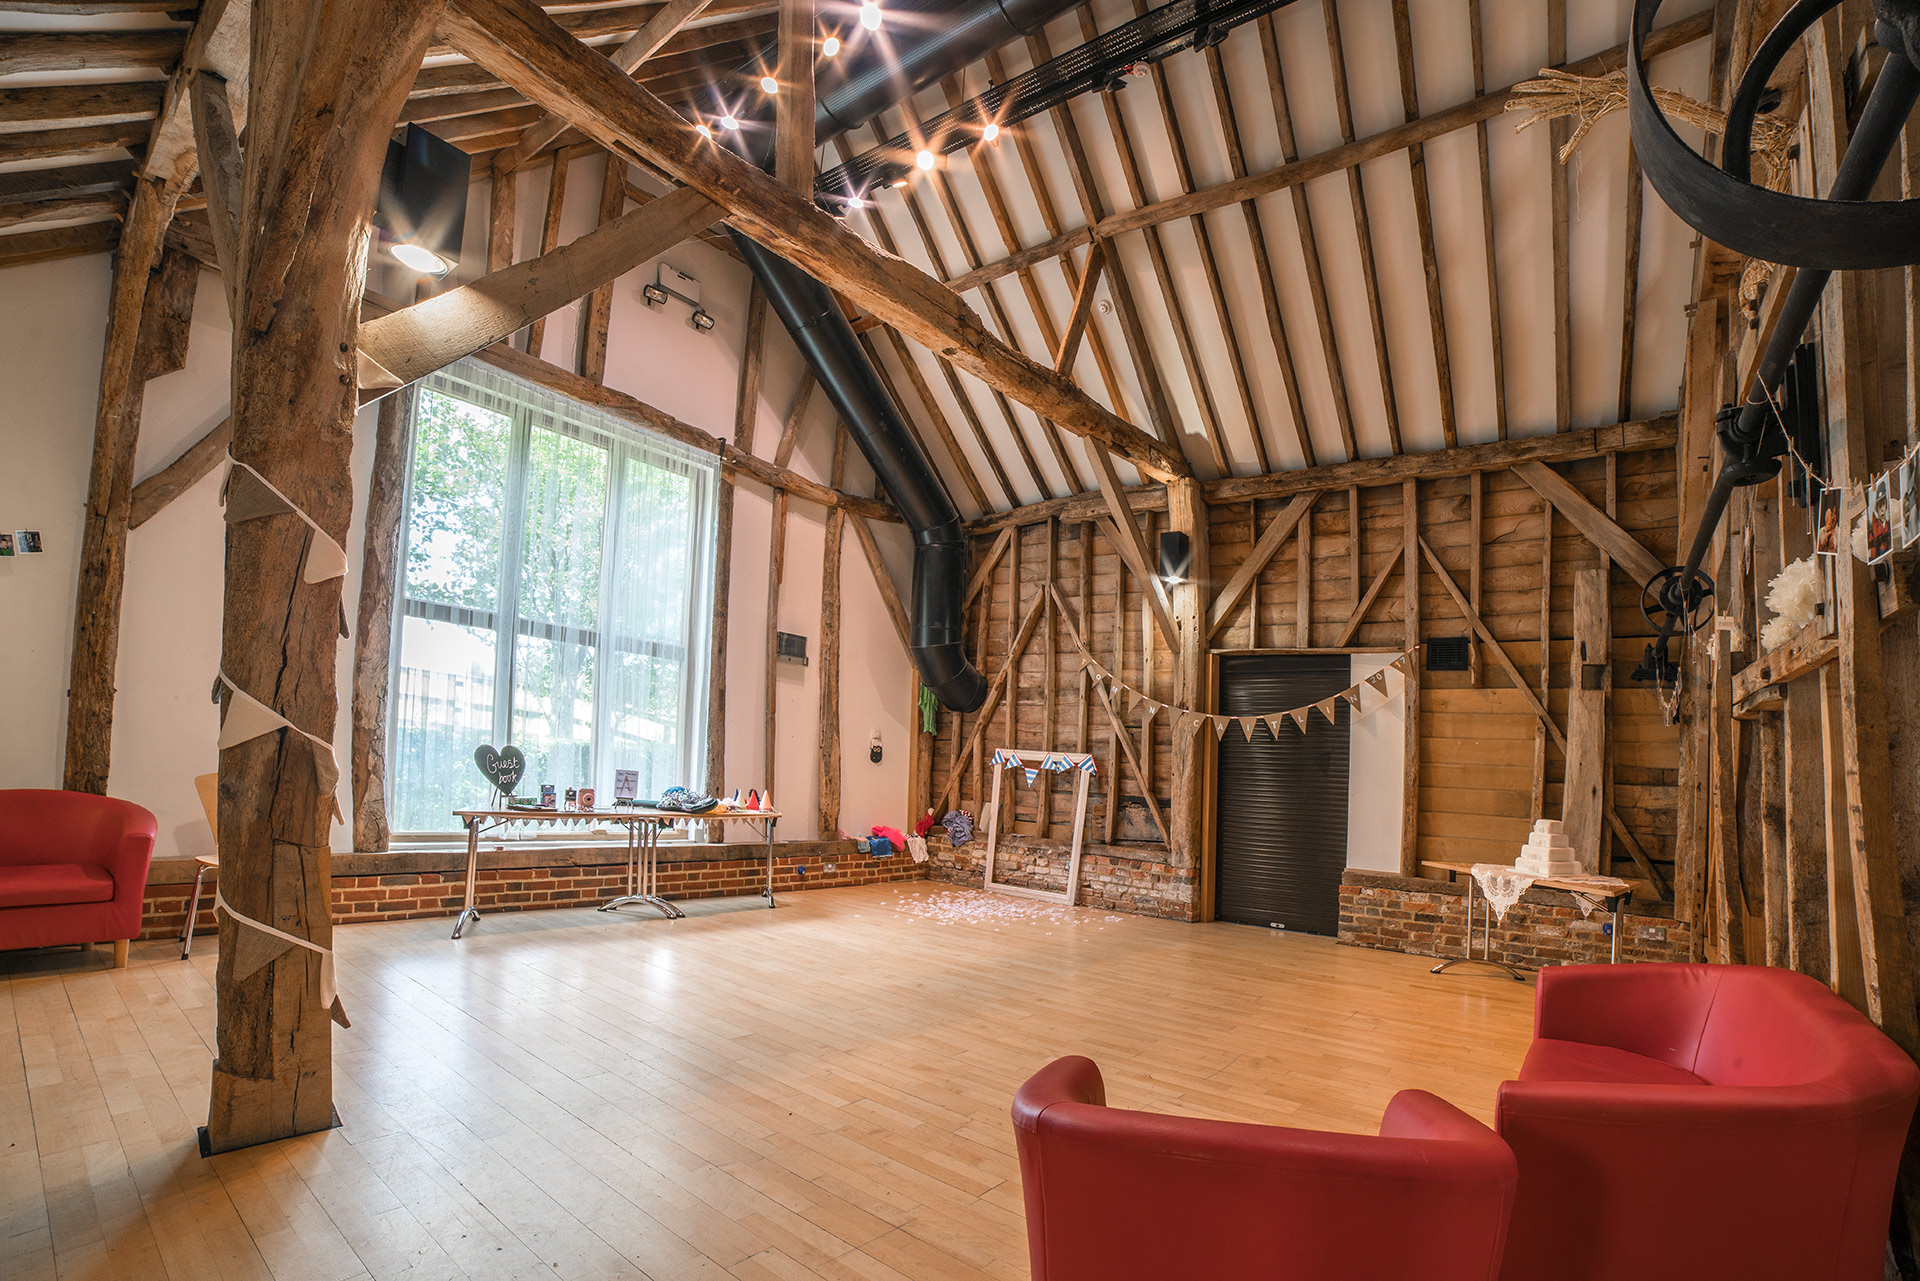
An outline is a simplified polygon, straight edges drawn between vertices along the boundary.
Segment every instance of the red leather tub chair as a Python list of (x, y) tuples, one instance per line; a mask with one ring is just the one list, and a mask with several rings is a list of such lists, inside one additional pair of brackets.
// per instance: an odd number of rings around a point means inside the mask
[(114, 941), (115, 966), (124, 965), (128, 942), (139, 934), (143, 899), (157, 827), (155, 817), (144, 808), (125, 801), (90, 794), (55, 790), (0, 790), (0, 950)]
[(1066, 1057), (1043, 1069), (1019, 1089), (1012, 1108), (1024, 1191), (1032, 1281), (1320, 1281), (1488, 1281), (1496, 1275), (1515, 1187), (1515, 1162), (1503, 1143), (1485, 1126), (1429, 1093), (1403, 1090), (1389, 1103), (1378, 1138), (1195, 1119), (1108, 1108), (1099, 1068), (1085, 1057)]
[(1896, 1168), (1920, 1089), (1920, 1070), (1892, 1041), (1822, 984), (1794, 972), (1766, 967), (1641, 964), (1547, 969), (1538, 978), (1535, 1039), (1517, 1079), (1501, 1085), (1496, 1124), (1519, 1161), (1520, 1182), (1502, 1281), (1673, 1281), (1731, 1277), (1746, 1281), (1879, 1281)]

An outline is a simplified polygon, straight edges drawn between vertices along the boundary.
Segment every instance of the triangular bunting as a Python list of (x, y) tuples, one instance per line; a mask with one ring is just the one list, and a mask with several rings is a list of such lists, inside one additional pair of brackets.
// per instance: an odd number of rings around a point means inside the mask
[(1388, 696), (1388, 684), (1385, 671), (1381, 670), (1367, 676), (1367, 684), (1373, 688), (1384, 698)]
[(1336, 707), (1339, 699), (1338, 695), (1327, 698), (1314, 706), (1325, 717), (1329, 724), (1336, 724)]
[(254, 929), (241, 922), (236, 932), (232, 975), (235, 980), (246, 978), (291, 950), (295, 946), (292, 942)]
[(231, 466), (223, 491), (225, 499), (225, 520), (229, 523), (236, 523), (293, 512), (293, 506), (247, 469), (236, 464)]
[(1228, 727), (1234, 723), (1231, 717), (1213, 716), (1209, 718), (1218, 740), (1223, 740)]
[(1340, 697), (1344, 698), (1356, 711), (1360, 706), (1361, 700), (1358, 687), (1343, 690)]
[(217, 747), (222, 750), (289, 726), (289, 722), (264, 704), (229, 683), (227, 687), (229, 692), (226, 715), (221, 726)]
[(1251, 743), (1254, 738), (1254, 726), (1258, 718), (1253, 716), (1242, 716), (1237, 719), (1247, 742)]
[(303, 578), (306, 583), (319, 583), (344, 576), (348, 569), (348, 558), (344, 549), (310, 520), (311, 537), (306, 551)]
[(1292, 719), (1299, 730), (1304, 733), (1308, 727), (1308, 709), (1293, 709), (1286, 714)]
[(1285, 720), (1285, 713), (1269, 714), (1261, 718), (1266, 724), (1270, 732), (1276, 740), (1280, 737), (1280, 732)]

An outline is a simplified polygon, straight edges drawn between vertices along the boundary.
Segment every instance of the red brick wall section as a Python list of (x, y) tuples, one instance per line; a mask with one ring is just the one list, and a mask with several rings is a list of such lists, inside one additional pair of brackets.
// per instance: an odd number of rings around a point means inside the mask
[[(1079, 905), (1178, 920), (1194, 920), (1195, 871), (1170, 866), (1162, 849), (1141, 850), (1138, 858), (1126, 846), (1084, 845), (1082, 852)], [(1066, 887), (1070, 845), (1031, 837), (1001, 837), (997, 848), (995, 877), (998, 882), (1060, 892)], [(985, 846), (984, 835), (958, 850), (938, 836), (928, 840), (931, 880), (978, 887), (983, 883)]]
[[(476, 904), (485, 912), (596, 906), (627, 891), (625, 863), (602, 866), (480, 869), (476, 879)], [(464, 899), (464, 877), (458, 872), (333, 877), (334, 923), (453, 916)], [(775, 859), (775, 894), (811, 889), (926, 879), (928, 865), (915, 863), (904, 854), (878, 859), (859, 854), (822, 857), (818, 854)], [(659, 871), (660, 894), (668, 900), (756, 895), (765, 885), (766, 866), (763, 860), (663, 862)], [(143, 912), (141, 939), (177, 938), (183, 929), (192, 884), (148, 885)], [(201, 898), (195, 934), (214, 931), (213, 878), (209, 877)]]
[[(1462, 955), (1465, 933), (1465, 885), (1350, 869), (1341, 885), (1338, 941), (1345, 944), (1451, 959)], [(1533, 889), (1491, 927), (1492, 957), (1518, 968), (1536, 970), (1549, 965), (1602, 963), (1609, 959), (1612, 938), (1605, 932), (1612, 918), (1602, 909), (1585, 918), (1567, 894)], [(1691, 961), (1690, 926), (1667, 916), (1629, 913), (1622, 914), (1622, 961)], [(1475, 897), (1475, 955), (1481, 954), (1480, 925), (1486, 905)]]

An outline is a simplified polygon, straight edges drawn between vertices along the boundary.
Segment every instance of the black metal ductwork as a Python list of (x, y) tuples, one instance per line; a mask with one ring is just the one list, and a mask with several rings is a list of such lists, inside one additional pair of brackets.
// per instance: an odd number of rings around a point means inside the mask
[(915, 545), (910, 608), (910, 649), (922, 683), (953, 711), (975, 711), (986, 701), (987, 681), (966, 656), (964, 644), (968, 547), (959, 514), (938, 475), (882, 385), (831, 292), (798, 267), (736, 231), (730, 234), (811, 370), (913, 534)]

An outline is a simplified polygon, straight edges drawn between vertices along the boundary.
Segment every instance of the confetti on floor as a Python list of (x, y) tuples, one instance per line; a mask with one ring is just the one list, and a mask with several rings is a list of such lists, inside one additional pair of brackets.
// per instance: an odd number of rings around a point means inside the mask
[(1122, 921), (1121, 915), (1099, 913), (1094, 909), (1069, 907), (976, 890), (955, 890), (929, 894), (909, 895), (896, 891), (897, 906), (904, 913), (945, 924), (1032, 924), (1082, 926), (1092, 924), (1104, 929), (1104, 924)]

